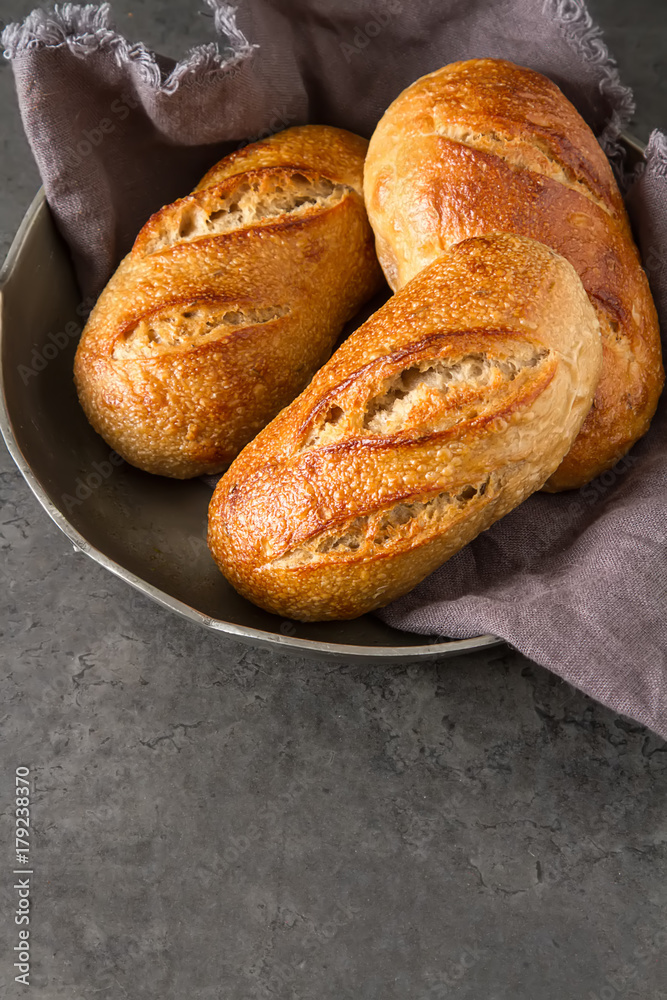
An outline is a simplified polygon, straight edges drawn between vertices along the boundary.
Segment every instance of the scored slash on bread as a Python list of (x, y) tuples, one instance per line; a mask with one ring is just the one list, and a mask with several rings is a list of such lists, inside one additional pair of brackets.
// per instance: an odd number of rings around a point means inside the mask
[(496, 232), (512, 232), (542, 241), (566, 257), (575, 267), (598, 315), (603, 338), (604, 366), (592, 409), (571, 451), (549, 481), (548, 490), (578, 488), (617, 462), (648, 428), (664, 382), (657, 314), (632, 236), (625, 208), (608, 161), (588, 126), (554, 83), (538, 73), (503, 60), (481, 59), (452, 64), (424, 77), (406, 89), (386, 111), (371, 140), (365, 166), (365, 196), (380, 261), (393, 290), (399, 289), (447, 248), (465, 238)]
[(422, 271), (344, 342), (303, 393), (246, 447), (219, 482), (209, 508), (209, 546), (221, 570), (240, 593), (272, 612), (300, 620), (349, 619), (381, 606), (407, 592), (444, 561), (544, 484), (570, 447), (590, 407), (603, 360), (597, 316), (572, 265), (543, 244), (510, 234), (461, 241)]
[(315, 370), (327, 359), (345, 323), (383, 285), (361, 192), (366, 141), (340, 129), (315, 126), (296, 127), (235, 152), (215, 166), (192, 193), (159, 211), (147, 223), (100, 298), (83, 333), (75, 361), (75, 379), (81, 403), (92, 425), (124, 459), (144, 470), (180, 479), (222, 471), (254, 435), (305, 386)]

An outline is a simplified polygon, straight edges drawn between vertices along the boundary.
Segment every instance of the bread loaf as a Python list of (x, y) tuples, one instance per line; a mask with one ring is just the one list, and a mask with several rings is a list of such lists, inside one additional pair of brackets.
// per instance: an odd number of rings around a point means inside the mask
[(378, 255), (392, 288), (396, 291), (447, 248), (465, 238), (492, 232), (512, 232), (543, 241), (567, 258), (575, 267), (597, 312), (604, 345), (604, 368), (592, 409), (564, 463), (549, 479), (549, 490), (579, 487), (615, 463), (648, 428), (664, 381), (657, 316), (621, 198), (609, 164), (590, 129), (555, 84), (538, 73), (501, 60), (484, 59), (455, 63), (422, 78), (404, 91), (387, 110), (371, 140), (365, 170), (365, 195), (369, 216), (376, 235)]
[(361, 194), (363, 160), (367, 144), (362, 138), (339, 129), (307, 126), (285, 131), (230, 155), (210, 171), (193, 194), (165, 207), (149, 220), (103, 293), (86, 326), (76, 355), (75, 378), (81, 403), (92, 425), (125, 460), (149, 472), (180, 478), (222, 471), (243, 446), (306, 385), (315, 370), (327, 359), (344, 324), (383, 283)]
[(590, 407), (602, 364), (600, 324), (572, 265), (544, 245), (519, 236), (499, 235), (462, 241), (424, 269), (344, 342), (303, 393), (248, 445), (217, 484), (209, 509), (209, 546), (220, 568), (239, 592), (263, 608), (291, 618), (309, 620), (356, 617), (402, 595), (544, 483), (568, 451)]

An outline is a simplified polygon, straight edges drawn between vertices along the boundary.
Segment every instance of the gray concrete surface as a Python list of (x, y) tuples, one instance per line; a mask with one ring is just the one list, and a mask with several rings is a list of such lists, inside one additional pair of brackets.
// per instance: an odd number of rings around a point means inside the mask
[[(651, 734), (604, 709), (516, 654), (501, 649), (424, 668), (355, 667), (297, 661), (211, 636), (156, 607), (76, 552), (42, 512), (4, 451), (0, 459), (3, 633), (0, 720), (0, 997), (103, 998), (110, 1000), (284, 1000), (437, 1000), (660, 1000), (667, 997), (666, 745)], [(644, 139), (654, 124), (667, 125), (667, 11), (663, 1), (591, 0), (591, 7), (638, 98), (636, 132)], [(28, 989), (14, 984), (15, 909), (13, 785), (16, 767), (29, 766), (33, 775), (32, 977)], [(0, 257), (38, 184), (14, 105), (10, 66), (0, 62)], [(201, 38), (194, 0), (121, 1), (113, 6), (127, 32), (175, 55)], [(3, 0), (1, 17), (8, 22), (28, 13), (33, 0)]]

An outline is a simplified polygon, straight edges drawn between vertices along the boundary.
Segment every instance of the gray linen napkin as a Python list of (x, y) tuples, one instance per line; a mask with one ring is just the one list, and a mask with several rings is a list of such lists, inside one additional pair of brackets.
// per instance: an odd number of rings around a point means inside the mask
[[(634, 104), (581, 0), (246, 0), (237, 11), (219, 0), (207, 0), (223, 42), (200, 46), (179, 64), (126, 41), (112, 29), (109, 7), (63, 5), (52, 13), (34, 12), (23, 25), (10, 25), (2, 35), (6, 56), (12, 60), (24, 125), (43, 178), (52, 211), (71, 249), (84, 295), (99, 292), (150, 212), (185, 193), (218, 157), (247, 141), (305, 121), (339, 125), (368, 136), (390, 101), (415, 78), (453, 60), (482, 56), (505, 57), (549, 75), (576, 105), (614, 161), (619, 162), (618, 134), (630, 119)], [(667, 407), (664, 401), (650, 432), (617, 467), (583, 490), (558, 496), (536, 495), (478, 539), (405, 598), (382, 611), (382, 617), (397, 628), (458, 638), (491, 631), (600, 701), (667, 736), (667, 516)], [(667, 139), (655, 132), (649, 145), (647, 169), (631, 188), (628, 202), (663, 324), (667, 330)]]

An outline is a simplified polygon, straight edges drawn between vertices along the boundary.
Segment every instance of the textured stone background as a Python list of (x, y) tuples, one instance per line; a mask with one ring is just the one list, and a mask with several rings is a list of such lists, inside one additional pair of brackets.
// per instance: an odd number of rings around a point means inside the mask
[[(233, 1000), (273, 997), (288, 1000), (432, 1000), (449, 996), (465, 1000), (655, 1000), (667, 997), (666, 745), (654, 736), (601, 708), (518, 655), (500, 650), (420, 668), (355, 667), (298, 661), (211, 636), (161, 610), (73, 550), (35, 502), (4, 450), (0, 459), (3, 630), (0, 720), (0, 997)], [(590, 6), (639, 101), (635, 132), (644, 140), (653, 124), (667, 127), (667, 12), (663, 0), (591, 0)], [(27, 991), (13, 983), (13, 821), (10, 785), (17, 765), (29, 765), (34, 775), (33, 985)], [(0, 258), (39, 183), (15, 110), (10, 66), (0, 60)], [(194, 0), (116, 0), (117, 21), (129, 35), (176, 57), (207, 34)], [(3, 0), (1, 17), (8, 22), (29, 13), (34, 0)]]

